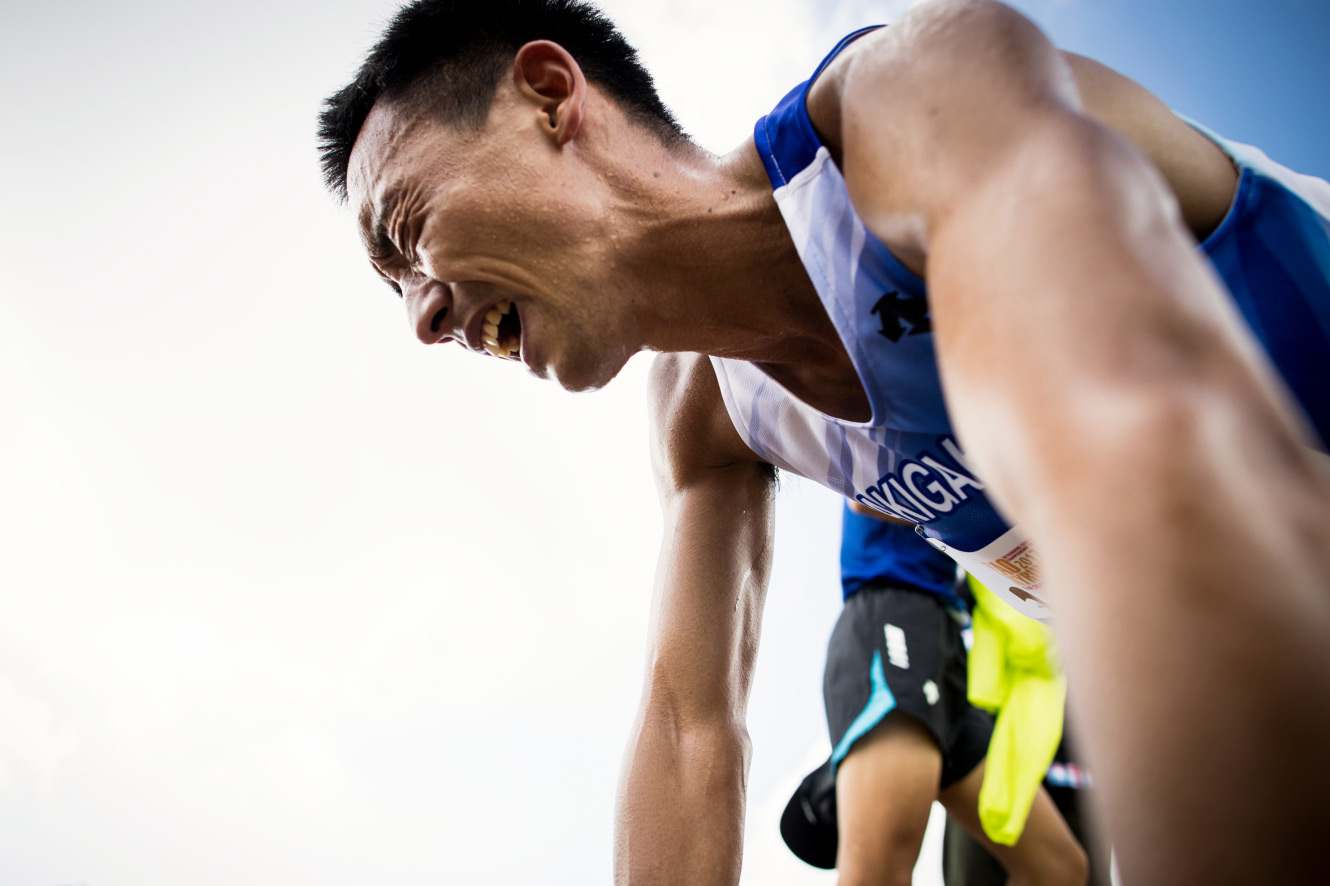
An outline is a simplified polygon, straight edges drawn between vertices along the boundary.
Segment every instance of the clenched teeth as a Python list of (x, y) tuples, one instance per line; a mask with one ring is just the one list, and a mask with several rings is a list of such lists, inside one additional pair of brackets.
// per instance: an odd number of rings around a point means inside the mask
[(484, 348), (492, 355), (505, 359), (515, 357), (519, 354), (520, 344), (520, 337), (510, 336), (505, 340), (501, 340), (499, 324), (512, 308), (512, 300), (505, 300), (500, 302), (486, 314), (482, 339)]

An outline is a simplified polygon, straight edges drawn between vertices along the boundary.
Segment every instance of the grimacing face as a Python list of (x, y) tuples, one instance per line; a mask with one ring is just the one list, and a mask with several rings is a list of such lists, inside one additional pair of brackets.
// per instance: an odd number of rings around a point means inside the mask
[(520, 104), (497, 97), (488, 122), (480, 132), (463, 131), (381, 101), (373, 107), (353, 148), (348, 171), (349, 196), (365, 247), (375, 271), (401, 295), (414, 333), (426, 345), (454, 341), (478, 353), (523, 362), (534, 375), (556, 379), (568, 390), (596, 389), (611, 381), (635, 350), (626, 299), (611, 297), (618, 289), (612, 235), (587, 174), (567, 151), (555, 150)]

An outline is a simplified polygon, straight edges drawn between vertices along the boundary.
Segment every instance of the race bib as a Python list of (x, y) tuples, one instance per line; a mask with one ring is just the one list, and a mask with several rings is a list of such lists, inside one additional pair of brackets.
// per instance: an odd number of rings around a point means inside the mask
[(1044, 623), (1051, 622), (1052, 613), (1046, 604), (1041, 575), (1039, 555), (1031, 542), (1016, 529), (1011, 529), (979, 551), (967, 552), (936, 539), (925, 537), (931, 545), (957, 562), (970, 574), (1023, 615)]

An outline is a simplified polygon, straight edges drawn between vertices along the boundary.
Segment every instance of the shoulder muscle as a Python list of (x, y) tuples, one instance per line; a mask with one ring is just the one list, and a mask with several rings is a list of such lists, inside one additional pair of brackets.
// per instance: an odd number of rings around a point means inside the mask
[[(1178, 118), (1148, 90), (1091, 59), (1057, 51), (1032, 22), (995, 0), (940, 0), (911, 11), (896, 24), (856, 41), (815, 83), (807, 102), (810, 116), (857, 193), (871, 192), (879, 224), (910, 264), (922, 268), (927, 220), (974, 186), (975, 179), (996, 167), (1003, 152), (1015, 149), (1045, 124), (1072, 116), (1088, 118), (1116, 132), (1143, 153), (1168, 183), (1193, 234), (1202, 238), (1225, 214), (1237, 179), (1233, 167), (1217, 147)], [(847, 159), (841, 156), (847, 141), (854, 144)], [(871, 163), (858, 162), (866, 152), (874, 155)]]
[(1076, 111), (1079, 100), (1070, 67), (1034, 24), (1019, 13), (993, 0), (938, 0), (910, 11), (893, 25), (860, 39), (818, 82), (809, 101), (810, 116), (834, 153), (841, 153), (840, 164), (852, 194), (871, 194), (873, 199), (855, 203), (871, 228), (899, 229), (904, 239), (923, 238), (922, 226), (975, 185), (973, 179), (987, 173), (1004, 152), (1022, 143), (1033, 123)]
[(653, 461), (662, 490), (683, 488), (720, 469), (752, 469), (767, 475), (771, 468), (746, 446), (730, 420), (709, 357), (691, 353), (669, 353), (656, 356), (649, 376), (649, 403), (652, 431)]

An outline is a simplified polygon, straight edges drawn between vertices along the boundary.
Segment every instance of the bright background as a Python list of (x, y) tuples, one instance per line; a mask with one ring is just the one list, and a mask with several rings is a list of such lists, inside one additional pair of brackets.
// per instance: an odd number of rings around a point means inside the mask
[[(321, 98), (344, 83), (396, 4), (387, 0), (238, 0), (225, 4), (2, 0), (0, 21), (0, 886), (127, 886), (410, 883), (585, 884), (609, 881), (612, 801), (621, 751), (636, 705), (659, 520), (647, 467), (642, 358), (602, 394), (573, 397), (501, 363), (412, 345), (398, 305), (362, 260), (349, 217), (322, 193), (312, 131)], [(1177, 108), (1302, 170), (1330, 176), (1330, 7), (1322, 0), (1032, 0), (1019, 4), (1062, 42), (1139, 78)], [(754, 742), (745, 884), (830, 884), (784, 851), (775, 825), (790, 790), (827, 751), (818, 693), (825, 640), (837, 613), (838, 503), (826, 492), (789, 477), (780, 498), (778, 553), (750, 719)], [(603, 4), (640, 48), (666, 100), (705, 147), (725, 151), (852, 26), (895, 16), (908, 4), (793, 0), (617, 0)], [(928, 843), (918, 882), (937, 883), (936, 841)]]

